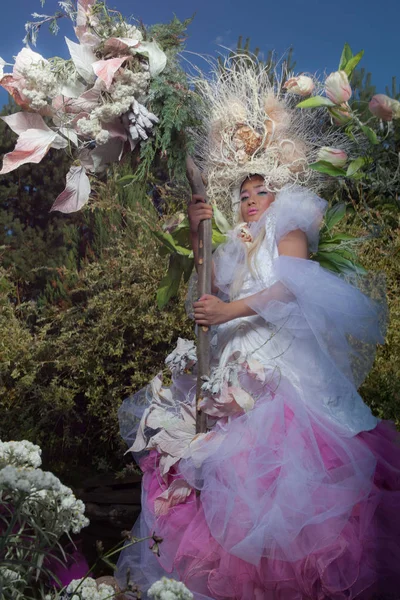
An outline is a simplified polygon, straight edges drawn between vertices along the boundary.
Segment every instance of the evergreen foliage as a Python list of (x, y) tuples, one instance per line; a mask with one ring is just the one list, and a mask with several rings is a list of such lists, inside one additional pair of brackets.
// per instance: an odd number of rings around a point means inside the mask
[[(96, 201), (76, 216), (66, 216), (48, 212), (56, 194), (63, 189), (68, 160), (61, 152), (51, 154), (39, 165), (29, 165), (0, 178), (0, 244), (2, 265), (0, 275), (0, 439), (28, 439), (43, 446), (46, 461), (54, 471), (80, 472), (84, 470), (120, 468), (124, 450), (118, 435), (117, 410), (124, 398), (143, 387), (164, 366), (164, 360), (178, 336), (192, 337), (194, 324), (188, 320), (183, 310), (184, 286), (193, 264), (188, 250), (187, 222), (182, 218), (190, 192), (184, 177), (184, 159), (192, 141), (186, 132), (196, 125), (196, 106), (184, 72), (171, 66), (153, 84), (151, 101), (153, 110), (163, 117), (155, 136), (143, 148), (139, 164), (137, 156), (108, 172), (108, 179), (95, 184)], [(400, 391), (400, 321), (398, 252), (400, 243), (398, 192), (400, 133), (398, 120), (384, 130), (385, 143), (375, 146), (364, 178), (348, 182), (332, 179), (326, 194), (336, 214), (343, 217), (342, 204), (351, 208), (345, 221), (324, 230), (326, 253), (334, 253), (338, 237), (364, 238), (365, 242), (357, 247), (361, 264), (366, 268), (386, 272), (391, 320), (386, 346), (379, 350), (377, 361), (361, 393), (379, 417), (398, 419)], [(183, 38), (187, 22), (173, 21), (170, 29), (154, 25), (152, 32), (173, 55)], [(371, 76), (356, 70), (353, 79), (357, 102), (366, 103), (373, 89)], [(13, 135), (0, 120), (0, 155), (12, 149), (14, 142)], [(222, 242), (224, 230), (217, 214), (213, 242)], [(249, 41), (239, 41), (239, 48), (251, 54)], [(168, 265), (174, 275), (160, 285)], [(371, 117), (370, 127), (380, 134), (380, 124)], [(4, 114), (14, 113), (17, 107), (9, 105)], [(174, 294), (163, 313), (159, 308)], [(265, 61), (275, 68), (271, 55)], [(174, 214), (181, 214), (174, 226)], [(132, 166), (140, 166), (132, 176)]]
[[(83, 218), (79, 215), (67, 219), (64, 215), (48, 212), (56, 196), (65, 186), (65, 174), (69, 167), (69, 160), (65, 154), (52, 150), (40, 164), (28, 164), (0, 178), (0, 247), (2, 247), (2, 266), (12, 272), (17, 302), (40, 299), (50, 292), (50, 301), (54, 301), (56, 297), (62, 297), (64, 293), (61, 272), (64, 266), (70, 269), (75, 268), (79, 259), (79, 249), (80, 235), (77, 229)], [(0, 120), (0, 159), (14, 148), (16, 136), (2, 120)], [(2, 109), (1, 116), (18, 112), (18, 107), (11, 101)]]
[(163, 367), (164, 359), (178, 335), (191, 337), (193, 326), (184, 313), (182, 293), (164, 314), (156, 306), (156, 293), (165, 263), (159, 256), (157, 243), (143, 224), (146, 210), (154, 211), (143, 186), (136, 184), (122, 190), (109, 182), (98, 189), (99, 197), (98, 207), (86, 215), (92, 229), (91, 253), (82, 263), (79, 271), (63, 268), (64, 277), (70, 281), (64, 300), (43, 306), (36, 302), (23, 302), (16, 307), (12, 301), (15, 296), (15, 284), (3, 269), (0, 288), (2, 309), (0, 321), (2, 365), (0, 373), (0, 400), (3, 416), (0, 426), (0, 439), (28, 439), (42, 444), (47, 460), (57, 472), (71, 470), (79, 464), (88, 469), (117, 467), (124, 456), (118, 433), (117, 412), (123, 398), (143, 387)]

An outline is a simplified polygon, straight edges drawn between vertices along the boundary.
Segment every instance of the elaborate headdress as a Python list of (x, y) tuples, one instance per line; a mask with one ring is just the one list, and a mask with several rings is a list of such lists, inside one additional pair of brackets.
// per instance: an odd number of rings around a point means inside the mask
[[(205, 135), (199, 140), (198, 155), (207, 179), (209, 197), (228, 214), (239, 200), (240, 186), (246, 177), (256, 174), (263, 175), (268, 190), (277, 191), (289, 184), (305, 185), (315, 191), (319, 189), (323, 180), (318, 172), (309, 168), (309, 164), (317, 161), (319, 148), (327, 146), (345, 148), (349, 145), (349, 140), (340, 130), (332, 127), (326, 109), (304, 110), (295, 107), (301, 98), (285, 88), (285, 72), (280, 78), (256, 61), (242, 55), (227, 59), (223, 67), (215, 67), (211, 78), (196, 78), (196, 87), (203, 100), (202, 122), (205, 128)], [(309, 95), (314, 87), (312, 78), (303, 77), (309, 87), (301, 95)]]

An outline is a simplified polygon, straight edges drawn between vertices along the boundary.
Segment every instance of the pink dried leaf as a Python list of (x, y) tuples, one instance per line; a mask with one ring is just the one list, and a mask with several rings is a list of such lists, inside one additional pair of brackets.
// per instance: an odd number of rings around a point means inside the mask
[(6, 174), (16, 169), (20, 166), (27, 163), (39, 163), (47, 153), (50, 148), (57, 137), (57, 133), (49, 130), (31, 128), (21, 133), (18, 139), (14, 150), (4, 156), (2, 169), (0, 174)]
[(105, 144), (100, 145), (91, 151), (91, 157), (93, 161), (93, 172), (98, 173), (103, 171), (110, 165), (120, 160), (123, 154), (124, 142), (117, 138), (112, 138)]
[(30, 48), (26, 47), (19, 52), (15, 58), (15, 61), (13, 69), (13, 76), (23, 76), (23, 72), (30, 68), (32, 65), (40, 63), (48, 64), (48, 60), (38, 53), (33, 51)]
[(233, 399), (236, 404), (246, 412), (250, 410), (254, 407), (254, 400), (250, 394), (241, 388), (233, 386), (228, 388), (229, 396)]
[(62, 95), (69, 98), (78, 98), (84, 93), (86, 89), (86, 85), (79, 81), (68, 81), (63, 83), (60, 90)]
[(15, 77), (12, 75), (4, 75), (1, 80), (0, 84), (13, 98), (16, 103), (24, 109), (29, 109), (30, 105), (29, 101), (25, 95), (23, 94), (23, 90), (26, 86), (26, 80), (19, 76)]
[(93, 65), (93, 70), (96, 75), (105, 83), (107, 89), (109, 89), (112, 83), (115, 74), (125, 61), (131, 57), (129, 56), (124, 56), (122, 57), (109, 59), (96, 61)]
[(190, 458), (196, 468), (200, 468), (204, 461), (211, 455), (215, 454), (223, 440), (225, 439), (225, 434), (215, 431), (211, 431), (206, 433), (198, 434), (194, 437), (189, 446), (181, 458)]
[(183, 430), (182, 425), (166, 430), (163, 429), (151, 438), (151, 446), (157, 449), (160, 453), (169, 455), (176, 458), (178, 460), (183, 455), (195, 435), (194, 427), (190, 432)]
[(127, 131), (119, 119), (115, 119), (115, 120), (108, 123), (103, 123), (103, 129), (107, 130), (110, 134), (110, 138), (119, 139), (125, 142), (128, 138)]
[(88, 201), (91, 189), (90, 182), (85, 170), (82, 166), (72, 166), (66, 176), (66, 187), (62, 193), (57, 198), (51, 208), (51, 212), (56, 210), (67, 214), (80, 210)]
[(170, 470), (180, 459), (180, 457), (175, 457), (168, 455), (163, 455), (161, 456), (159, 464), (160, 474), (165, 481)]
[(139, 54), (147, 56), (149, 61), (149, 70), (152, 77), (159, 75), (164, 69), (167, 62), (167, 58), (165, 54), (158, 44), (154, 41), (148, 42), (142, 41), (139, 46), (134, 49)]
[(157, 517), (166, 514), (170, 508), (178, 504), (184, 503), (188, 497), (192, 494), (193, 490), (185, 480), (181, 479), (175, 479), (167, 489), (155, 499), (154, 508), (155, 506), (155, 514)]
[(132, 47), (137, 47), (140, 43), (140, 39), (121, 38), (113, 37), (107, 40), (104, 45), (105, 51), (115, 53), (120, 53), (125, 52)]
[(174, 421), (176, 422), (177, 418), (170, 412), (169, 412), (160, 406), (156, 406), (152, 405), (146, 421), (147, 426), (154, 430), (164, 428), (170, 424)]
[(77, 98), (70, 98), (60, 95), (53, 99), (52, 104), (55, 110), (67, 113), (78, 114), (82, 112), (90, 112), (98, 106), (101, 91), (100, 87), (94, 86)]
[(144, 433), (146, 425), (146, 421), (150, 408), (149, 406), (144, 412), (141, 419), (135, 440), (133, 444), (126, 452), (140, 452), (146, 449), (147, 443), (147, 438)]
[(73, 62), (78, 73), (88, 83), (94, 83), (95, 79), (95, 74), (92, 66), (97, 60), (92, 48), (86, 45), (74, 43), (66, 37), (65, 38), (66, 42)]
[(18, 112), (1, 118), (10, 128), (13, 132), (19, 135), (29, 129), (35, 129), (47, 131), (51, 131), (44, 121), (40, 115), (36, 113), (22, 112)]

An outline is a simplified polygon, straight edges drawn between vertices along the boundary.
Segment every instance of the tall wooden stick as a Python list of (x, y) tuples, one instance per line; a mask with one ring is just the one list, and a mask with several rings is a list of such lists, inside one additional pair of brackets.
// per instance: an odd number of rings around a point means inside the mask
[[(212, 254), (212, 227), (211, 220), (207, 219), (200, 222), (198, 234), (198, 296), (200, 297), (204, 294), (211, 294)], [(199, 408), (199, 404), (202, 399), (201, 387), (204, 381), (202, 376), (209, 376), (210, 366), (210, 349), (209, 328), (204, 326), (199, 326), (198, 330), (197, 349), (198, 369), (196, 395), (196, 404), (197, 408), (196, 421), (196, 433), (206, 433), (206, 415)], [(208, 202), (205, 188), (200, 171), (189, 155), (186, 162), (187, 175), (193, 194), (197, 194), (203, 197), (207, 203)]]

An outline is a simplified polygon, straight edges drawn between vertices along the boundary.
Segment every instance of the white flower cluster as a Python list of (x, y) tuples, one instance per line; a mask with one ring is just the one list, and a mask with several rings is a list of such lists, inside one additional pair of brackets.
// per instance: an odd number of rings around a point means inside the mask
[(0, 582), (4, 584), (12, 584), (17, 582), (21, 579), (20, 574), (20, 573), (14, 570), (10, 569), (6, 567), (0, 567)]
[(136, 26), (126, 23), (125, 22), (126, 36), (127, 38), (132, 39), (137, 39), (138, 41), (142, 41), (143, 37), (142, 33), (140, 31)]
[[(81, 500), (76, 499), (71, 489), (61, 483), (59, 479), (52, 473), (28, 466), (14, 466), (10, 464), (0, 469), (0, 495), (7, 501), (15, 502), (21, 495), (25, 496), (22, 508), (24, 514), (35, 518), (45, 524), (50, 523), (52, 532), (60, 535), (64, 532), (80, 533), (81, 529), (89, 524), (89, 520), (84, 515), (85, 506)], [(20, 453), (9, 453), (7, 449), (3, 451), (5, 457), (10, 455), (10, 462), (15, 461), (14, 464), (18, 464), (17, 460), (33, 465), (40, 464), (39, 448), (31, 444), (29, 448), (29, 442), (20, 442)]]
[(175, 580), (164, 577), (162, 579), (154, 583), (148, 591), (148, 596), (157, 600), (193, 600), (194, 596), (193, 595), (184, 584)]
[(239, 362), (230, 362), (222, 367), (216, 367), (211, 370), (210, 376), (203, 376), (202, 380), (204, 381), (201, 388), (205, 396), (216, 396), (220, 394), (224, 386), (229, 385), (240, 387), (238, 376), (241, 366)]
[(0, 439), (0, 467), (11, 465), (18, 467), (29, 467), (36, 468), (41, 465), (41, 448), (26, 440), (3, 442)]
[(88, 577), (88, 578), (73, 580), (68, 586), (66, 591), (68, 600), (103, 600), (110, 599), (115, 597), (115, 590), (109, 585), (102, 583), (98, 585), (93, 578)]
[[(143, 41), (143, 36), (140, 30), (135, 26), (124, 21), (120, 23), (114, 25), (111, 29), (111, 36), (114, 35), (121, 37), (121, 29), (123, 29), (123, 37), (133, 40), (138, 40), (138, 42)], [(109, 37), (108, 35), (105, 37)]]
[(88, 118), (78, 119), (77, 126), (81, 134), (95, 140), (97, 145), (106, 144), (111, 134), (101, 124), (111, 122), (117, 118), (124, 116), (124, 124), (130, 132), (133, 142), (137, 142), (141, 139), (147, 139), (147, 133), (151, 131), (153, 124), (158, 122), (157, 117), (148, 111), (143, 105), (138, 103), (135, 97), (143, 96), (146, 92), (150, 81), (150, 74), (146, 72), (134, 73), (128, 70), (123, 70), (116, 78), (109, 91), (110, 101), (104, 103), (93, 110)]
[(96, 118), (82, 118), (77, 121), (77, 126), (81, 134), (95, 139), (97, 145), (101, 145), (107, 143), (110, 137), (110, 132), (102, 128), (100, 121)]
[(48, 98), (55, 98), (59, 92), (59, 84), (55, 75), (52, 70), (51, 64), (45, 60), (41, 60), (21, 69), (21, 73), (26, 81), (26, 86), (21, 92), (29, 99), (30, 107), (34, 110), (40, 110), (48, 105)]
[(166, 357), (165, 363), (171, 371), (173, 375), (180, 375), (194, 366), (197, 361), (197, 356), (195, 343), (191, 340), (187, 340), (182, 338), (178, 338), (177, 345), (173, 352)]
[[(117, 76), (114, 78), (114, 82), (110, 88), (110, 94), (114, 102), (123, 101), (128, 98), (131, 105), (134, 98), (142, 96), (146, 94), (150, 81), (150, 73), (145, 70), (135, 73), (127, 69), (126, 69), (119, 72)], [(146, 63), (142, 63), (143, 66)]]

